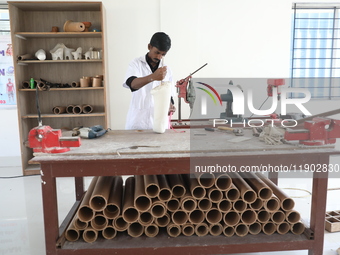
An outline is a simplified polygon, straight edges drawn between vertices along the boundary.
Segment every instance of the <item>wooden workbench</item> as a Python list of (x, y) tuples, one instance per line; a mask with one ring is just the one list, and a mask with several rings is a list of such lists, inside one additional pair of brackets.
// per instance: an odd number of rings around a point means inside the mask
[[(288, 144), (273, 146), (265, 144), (246, 131), (245, 135), (249, 140), (241, 142), (231, 141), (237, 137), (230, 133), (210, 132), (203, 129), (168, 130), (163, 134), (157, 134), (150, 130), (146, 131), (110, 131), (102, 137), (90, 140), (83, 139), (81, 147), (72, 149), (68, 152), (60, 154), (37, 154), (31, 161), (35, 163), (40, 163), (42, 171), (42, 188), (46, 250), (47, 254), (73, 255), (114, 254), (196, 254), (223, 254), (268, 251), (297, 250), (309, 250), (309, 255), (322, 255), (323, 251), (324, 227), (324, 220), (326, 207), (327, 185), (328, 172), (313, 173), (313, 183), (310, 226), (305, 234), (299, 235), (287, 234), (283, 235), (275, 234), (268, 236), (262, 233), (254, 236), (239, 237), (211, 236), (199, 237), (195, 236), (170, 238), (164, 233), (154, 238), (145, 237), (133, 238), (122, 234), (111, 240), (98, 239), (95, 243), (89, 244), (83, 241), (59, 243), (58, 240), (74, 213), (84, 192), (83, 177), (90, 176), (136, 175), (157, 174), (176, 174), (187, 173), (197, 165), (217, 164), (234, 166), (239, 170), (241, 166), (267, 165), (278, 166), (287, 166), (305, 164), (328, 164), (330, 155), (340, 154), (333, 146), (315, 147), (304, 147)], [(59, 228), (56, 183), (57, 177), (75, 177), (75, 184), (76, 196), (74, 206)], [(271, 173), (272, 180), (277, 183), (277, 173)]]

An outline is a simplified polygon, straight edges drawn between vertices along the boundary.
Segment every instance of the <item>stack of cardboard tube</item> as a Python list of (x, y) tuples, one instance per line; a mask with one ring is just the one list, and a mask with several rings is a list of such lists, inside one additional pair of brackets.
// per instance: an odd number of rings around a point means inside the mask
[(276, 233), (283, 235), (289, 232), (298, 235), (304, 233), (305, 227), (300, 220), (300, 214), (294, 210), (295, 202), (272, 182), (260, 173), (229, 173), (219, 174), (201, 173), (193, 175), (186, 174), (162, 175), (144, 175), (128, 176), (124, 184), (121, 176), (102, 176), (93, 178), (74, 216), (66, 230), (65, 237), (68, 241), (74, 242), (81, 238), (88, 243), (95, 242), (100, 235), (106, 239), (112, 239), (120, 232), (124, 232), (133, 237), (139, 237), (143, 235), (150, 237), (156, 237), (161, 231), (165, 232), (171, 237), (176, 237), (180, 235), (189, 236), (195, 235), (200, 236), (210, 235), (215, 236), (223, 235), (227, 237), (236, 236), (256, 235), (262, 233), (269, 235)]

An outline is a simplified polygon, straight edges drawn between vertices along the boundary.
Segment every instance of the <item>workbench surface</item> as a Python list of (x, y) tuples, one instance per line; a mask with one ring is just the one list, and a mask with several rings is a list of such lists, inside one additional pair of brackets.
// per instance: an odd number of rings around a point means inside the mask
[(302, 154), (313, 152), (330, 154), (334, 154), (334, 145), (314, 146), (306, 146), (293, 142), (288, 144), (272, 145), (266, 144), (257, 137), (253, 136), (250, 129), (244, 129), (244, 136), (235, 136), (232, 132), (217, 131), (213, 132), (201, 129), (166, 130), (163, 134), (156, 133), (151, 130), (116, 130), (107, 132), (104, 136), (93, 139), (82, 139), (80, 147), (71, 148), (69, 152), (58, 154), (35, 153), (32, 161), (36, 162), (59, 161), (68, 161), (77, 160), (108, 159), (137, 158), (164, 157), (168, 158), (199, 157), (203, 154), (206, 156), (221, 156), (226, 155), (230, 156), (245, 155), (255, 155)]

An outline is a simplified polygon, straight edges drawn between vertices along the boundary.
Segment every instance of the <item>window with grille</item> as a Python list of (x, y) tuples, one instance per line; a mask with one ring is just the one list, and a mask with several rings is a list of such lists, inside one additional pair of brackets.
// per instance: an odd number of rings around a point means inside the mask
[[(295, 88), (307, 88), (311, 93), (313, 99), (340, 99), (340, 23), (339, 12), (340, 4), (321, 4), (315, 3), (311, 4), (295, 3), (293, 7), (292, 49), (291, 78), (291, 86)], [(297, 93), (291, 96), (296, 98), (301, 96)]]

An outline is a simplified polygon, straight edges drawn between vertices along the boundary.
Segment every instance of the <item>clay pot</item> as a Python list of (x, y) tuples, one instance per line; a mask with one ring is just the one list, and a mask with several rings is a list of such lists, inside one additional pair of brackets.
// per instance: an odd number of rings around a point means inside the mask
[(90, 22), (81, 22), (85, 25), (85, 29), (84, 32), (89, 32), (89, 28), (91, 27), (92, 23)]
[(64, 32), (83, 32), (85, 29), (85, 25), (81, 22), (74, 22), (71, 20), (67, 20), (64, 24), (64, 28), (63, 26)]
[(92, 86), (95, 87), (101, 87), (102, 85), (102, 79), (98, 77), (94, 77), (93, 79)]
[(89, 87), (91, 86), (91, 82), (90, 77), (82, 77), (84, 78), (80, 78), (80, 87)]

